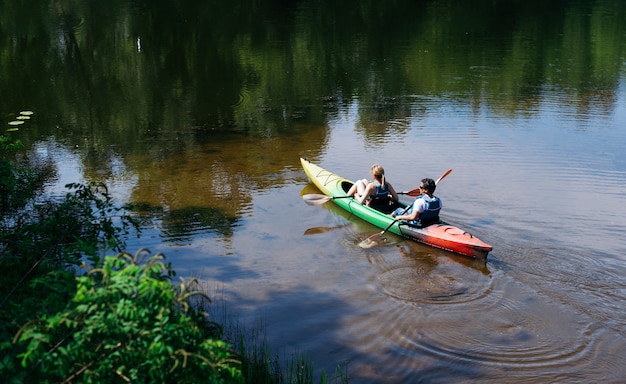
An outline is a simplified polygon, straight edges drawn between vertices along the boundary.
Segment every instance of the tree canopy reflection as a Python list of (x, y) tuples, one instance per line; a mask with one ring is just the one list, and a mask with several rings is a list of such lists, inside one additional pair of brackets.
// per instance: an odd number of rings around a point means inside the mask
[[(213, 169), (226, 168), (220, 182), (228, 184), (231, 191), (246, 190), (249, 183), (263, 183), (262, 174), (278, 174), (285, 165), (294, 165), (305, 150), (314, 155), (321, 152), (326, 141), (328, 121), (357, 100), (360, 120), (398, 123), (397, 124), (362, 124), (358, 128), (364, 136), (403, 135), (404, 123), (432, 109), (432, 97), (441, 97), (473, 106), (478, 114), (481, 108), (490, 108), (496, 115), (532, 115), (546, 90), (553, 89), (585, 95), (562, 100), (583, 117), (591, 113), (608, 114), (615, 108), (616, 94), (624, 69), (626, 3), (609, 0), (581, 1), (240, 1), (191, 3), (164, 0), (91, 2), (83, 0), (39, 1), (35, 6), (14, 0), (0, 0), (0, 111), (37, 110), (37, 121), (21, 133), (24, 143), (54, 134), (57, 141), (78, 147), (83, 155), (87, 176), (110, 174), (117, 157), (121, 157), (128, 167), (147, 158), (153, 162), (188, 154), (203, 164), (202, 178), (212, 178)], [(293, 138), (281, 144), (281, 159), (293, 158), (294, 164), (284, 164), (263, 149), (275, 144), (274, 137)], [(140, 180), (164, 179), (163, 169), (154, 166), (153, 174), (139, 176)], [(146, 205), (159, 203), (140, 187), (136, 193)], [(232, 221), (231, 203), (225, 204), (223, 216)], [(223, 146), (241, 144), (239, 155)], [(221, 154), (206, 155), (206, 149), (220, 147)], [(229, 157), (239, 156), (236, 162), (223, 161), (226, 152)], [(191, 180), (179, 180), (178, 192)], [(259, 167), (259, 158), (265, 161), (265, 168)]]

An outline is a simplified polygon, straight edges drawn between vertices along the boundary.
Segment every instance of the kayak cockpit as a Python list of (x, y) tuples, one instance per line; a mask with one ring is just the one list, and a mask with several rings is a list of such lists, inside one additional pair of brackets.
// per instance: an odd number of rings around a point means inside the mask
[(345, 180), (341, 182), (341, 188), (347, 195), (347, 193), (354, 184), (351, 182)]

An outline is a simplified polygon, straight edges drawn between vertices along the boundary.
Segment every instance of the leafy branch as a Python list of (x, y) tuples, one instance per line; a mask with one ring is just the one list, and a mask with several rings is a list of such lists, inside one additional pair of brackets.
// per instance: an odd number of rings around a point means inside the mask
[(29, 378), (57, 381), (114, 382), (118, 380), (148, 382), (236, 382), (241, 380), (240, 363), (234, 356), (229, 345), (220, 339), (221, 335), (208, 325), (207, 315), (189, 305), (189, 298), (197, 295), (209, 299), (202, 293), (194, 290), (195, 281), (186, 282), (183, 278), (180, 285), (174, 286), (171, 281), (171, 266), (164, 262), (165, 257), (161, 254), (150, 257), (142, 264), (137, 263), (148, 250), (142, 249), (133, 257), (126, 253), (105, 257), (103, 267), (89, 270), (84, 276), (78, 277), (76, 294), (64, 312), (30, 323), (23, 327), (15, 338), (13, 343), (24, 346), (24, 352), (20, 355), (22, 367), (29, 369)]

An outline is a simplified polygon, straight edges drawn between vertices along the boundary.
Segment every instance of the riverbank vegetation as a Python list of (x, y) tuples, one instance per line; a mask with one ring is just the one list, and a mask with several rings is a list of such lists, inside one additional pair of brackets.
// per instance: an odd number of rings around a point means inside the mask
[[(96, 184), (68, 184), (69, 192), (62, 198), (46, 198), (44, 184), (55, 172), (44, 163), (21, 153), (21, 144), (6, 135), (0, 135), (0, 264), (3, 272), (0, 299), (0, 381), (7, 383), (39, 382), (106, 383), (120, 382), (269, 383), (310, 383), (314, 382), (313, 365), (304, 353), (287, 362), (285, 374), (277, 358), (272, 357), (264, 339), (246, 337), (246, 331), (229, 329), (226, 333), (223, 325), (213, 320), (206, 312), (211, 300), (193, 280), (175, 279), (176, 274), (163, 254), (152, 255), (149, 250), (143, 249), (131, 254), (125, 251), (125, 239), (133, 235), (140, 236), (140, 227), (127, 206), (116, 207), (105, 185)], [(338, 369), (331, 382), (348, 382), (347, 373)], [(323, 372), (318, 380), (323, 383), (330, 381)]]

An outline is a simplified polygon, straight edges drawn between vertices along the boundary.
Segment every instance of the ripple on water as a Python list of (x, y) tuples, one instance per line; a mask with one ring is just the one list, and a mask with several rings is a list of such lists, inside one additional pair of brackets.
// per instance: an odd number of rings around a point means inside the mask
[[(573, 372), (584, 372), (605, 364), (595, 352), (605, 335), (605, 331), (589, 322), (584, 322), (571, 311), (557, 305), (530, 297), (526, 300), (514, 301), (507, 297), (495, 294), (495, 289), (492, 294), (472, 303), (471, 306), (463, 305), (456, 307), (434, 307), (426, 313), (419, 325), (406, 330), (402, 335), (400, 343), (404, 349), (429, 356), (438, 361), (444, 361), (452, 368), (460, 369), (464, 366), (473, 366), (490, 367), (502, 372), (506, 372), (507, 377), (528, 377), (529, 372), (551, 372), (556, 376)], [(543, 310), (535, 310), (539, 305)]]
[(459, 275), (451, 272), (456, 268), (449, 268), (438, 266), (431, 271), (421, 266), (410, 266), (402, 265), (385, 270), (377, 278), (383, 291), (387, 295), (406, 302), (413, 303), (461, 303), (476, 300), (488, 295), (491, 289), (491, 280), (487, 277), (480, 274), (470, 277), (466, 274)]
[(475, 264), (474, 260), (420, 244), (409, 242), (400, 243), (402, 240), (395, 236), (389, 237), (382, 247), (366, 249), (366, 254), (370, 263), (377, 269), (377, 284), (385, 295), (404, 302), (414, 304), (428, 304), (432, 303), (447, 304), (470, 302), (481, 298), (489, 294), (492, 282), (484, 263)]
[[(359, 337), (359, 348), (377, 360), (376, 366), (394, 365), (392, 372), (379, 371), (377, 375), (394, 375), (401, 383), (418, 377), (425, 382), (451, 380), (459, 377), (484, 377), (485, 374), (494, 380), (536, 377), (536, 382), (561, 378), (566, 381), (579, 379), (587, 374), (603, 375), (603, 371), (619, 364), (619, 354), (608, 358), (599, 351), (615, 348), (615, 334), (607, 327), (582, 315), (576, 310), (504, 276), (496, 278), (435, 252), (416, 252), (421, 246), (403, 244), (363, 250), (374, 271), (373, 277), (374, 289), (382, 293), (381, 297), (370, 302), (367, 316), (352, 319), (350, 327)], [(395, 249), (413, 249), (412, 258)], [(385, 297), (394, 299), (397, 305), (391, 307)]]
[[(368, 357), (352, 369), (361, 372), (365, 382), (382, 378), (388, 382), (408, 382), (418, 378), (423, 382), (443, 382), (474, 378), (497, 381), (523, 379), (527, 382), (584, 382), (581, 378), (608, 378), (609, 383), (621, 371), (623, 335), (616, 331), (616, 322), (605, 322), (616, 317), (591, 315), (591, 311), (568, 304), (567, 296), (576, 294), (563, 286), (580, 288), (579, 279), (596, 281), (595, 285), (616, 287), (595, 275), (599, 261), (580, 256), (587, 262), (577, 263), (571, 254), (565, 267), (562, 260), (558, 269), (543, 257), (542, 269), (524, 269), (514, 263), (501, 264), (494, 270), (495, 276), (457, 261), (451, 256), (428, 247), (401, 240), (396, 236), (386, 234), (384, 242), (373, 248), (361, 249), (358, 245), (363, 239), (377, 231), (355, 225), (343, 229), (343, 240), (347, 249), (352, 249), (356, 257), (366, 257), (373, 270), (370, 281), (372, 290), (379, 294), (367, 298), (367, 310), (345, 321), (354, 347)], [(520, 279), (508, 273), (514, 264), (517, 272), (523, 270), (527, 276), (538, 277), (540, 281)], [(555, 283), (563, 294), (554, 295), (550, 287)], [(367, 366), (378, 366), (376, 372), (366, 371)], [(528, 255), (523, 260), (534, 259)]]

